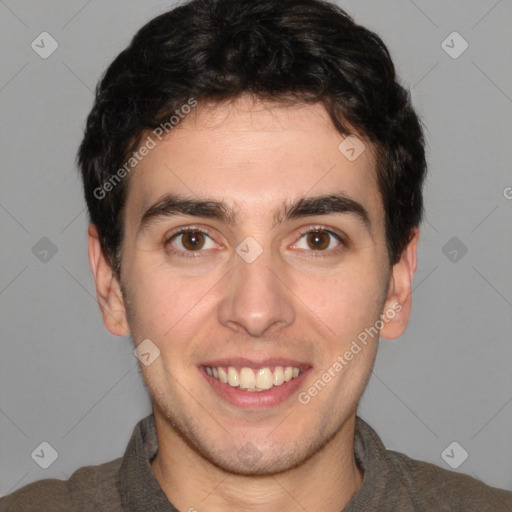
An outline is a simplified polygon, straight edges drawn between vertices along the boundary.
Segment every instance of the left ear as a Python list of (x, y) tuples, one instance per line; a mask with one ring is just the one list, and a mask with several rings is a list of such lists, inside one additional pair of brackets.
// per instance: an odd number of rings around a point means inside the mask
[(402, 335), (406, 328), (410, 315), (412, 304), (412, 286), (414, 274), (417, 266), (417, 246), (419, 238), (419, 227), (415, 227), (410, 241), (404, 250), (399, 261), (393, 266), (390, 279), (388, 294), (382, 314), (384, 325), (380, 332), (380, 336), (386, 339), (395, 339)]

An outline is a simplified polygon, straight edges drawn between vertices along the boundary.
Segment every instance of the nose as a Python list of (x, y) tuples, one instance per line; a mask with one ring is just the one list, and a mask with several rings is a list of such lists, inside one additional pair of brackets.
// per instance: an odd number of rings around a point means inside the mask
[(264, 250), (257, 259), (249, 263), (236, 254), (235, 258), (234, 267), (225, 278), (223, 295), (218, 307), (218, 316), (221, 324), (233, 330), (244, 330), (253, 337), (261, 337), (271, 328), (285, 327), (292, 324), (295, 319), (295, 312), (292, 301), (293, 294), (287, 285), (283, 269), (277, 262), (273, 262), (270, 251)]

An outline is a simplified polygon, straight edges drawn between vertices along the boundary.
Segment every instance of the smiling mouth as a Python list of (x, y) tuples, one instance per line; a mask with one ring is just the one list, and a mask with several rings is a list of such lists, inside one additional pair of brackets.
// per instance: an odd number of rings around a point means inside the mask
[(266, 391), (279, 386), (296, 378), (303, 373), (303, 369), (298, 367), (288, 366), (281, 366), (254, 368), (247, 367), (223, 366), (202, 366), (207, 374), (217, 380), (234, 388), (245, 391), (254, 392), (259, 392)]

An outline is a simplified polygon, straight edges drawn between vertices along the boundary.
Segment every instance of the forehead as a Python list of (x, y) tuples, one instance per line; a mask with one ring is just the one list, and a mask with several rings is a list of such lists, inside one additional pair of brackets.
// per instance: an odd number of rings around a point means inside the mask
[(207, 105), (201, 104), (191, 112), (161, 142), (151, 131), (144, 135), (157, 142), (132, 171), (128, 193), (127, 207), (140, 215), (167, 193), (179, 193), (183, 195), (222, 200), (241, 216), (256, 213), (261, 216), (263, 211), (275, 212), (275, 206), (300, 197), (336, 193), (342, 193), (365, 205), (371, 217), (380, 217), (382, 207), (376, 179), (374, 147), (364, 141), (365, 149), (359, 157), (352, 161), (339, 148), (345, 137), (336, 130), (325, 108), (319, 104), (290, 106), (243, 97), (235, 101)]

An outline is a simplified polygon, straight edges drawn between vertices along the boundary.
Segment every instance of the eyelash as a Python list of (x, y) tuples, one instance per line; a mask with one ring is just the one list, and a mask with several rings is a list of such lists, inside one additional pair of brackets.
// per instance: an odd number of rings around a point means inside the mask
[[(322, 232), (329, 235), (334, 238), (340, 243), (340, 247), (334, 249), (317, 251), (312, 250), (306, 252), (314, 253), (308, 257), (326, 257), (330, 255), (335, 255), (345, 248), (346, 244), (342, 236), (333, 231), (321, 226), (314, 226), (299, 230), (299, 240), (306, 234)], [(207, 231), (191, 226), (179, 230), (169, 235), (164, 242), (164, 246), (168, 247), (174, 239), (184, 234), (192, 232), (207, 235), (211, 240), (212, 238)], [(184, 251), (182, 250), (170, 249), (170, 252), (180, 257), (187, 258), (194, 258), (201, 257), (200, 253), (205, 251), (200, 250), (196, 251)]]

